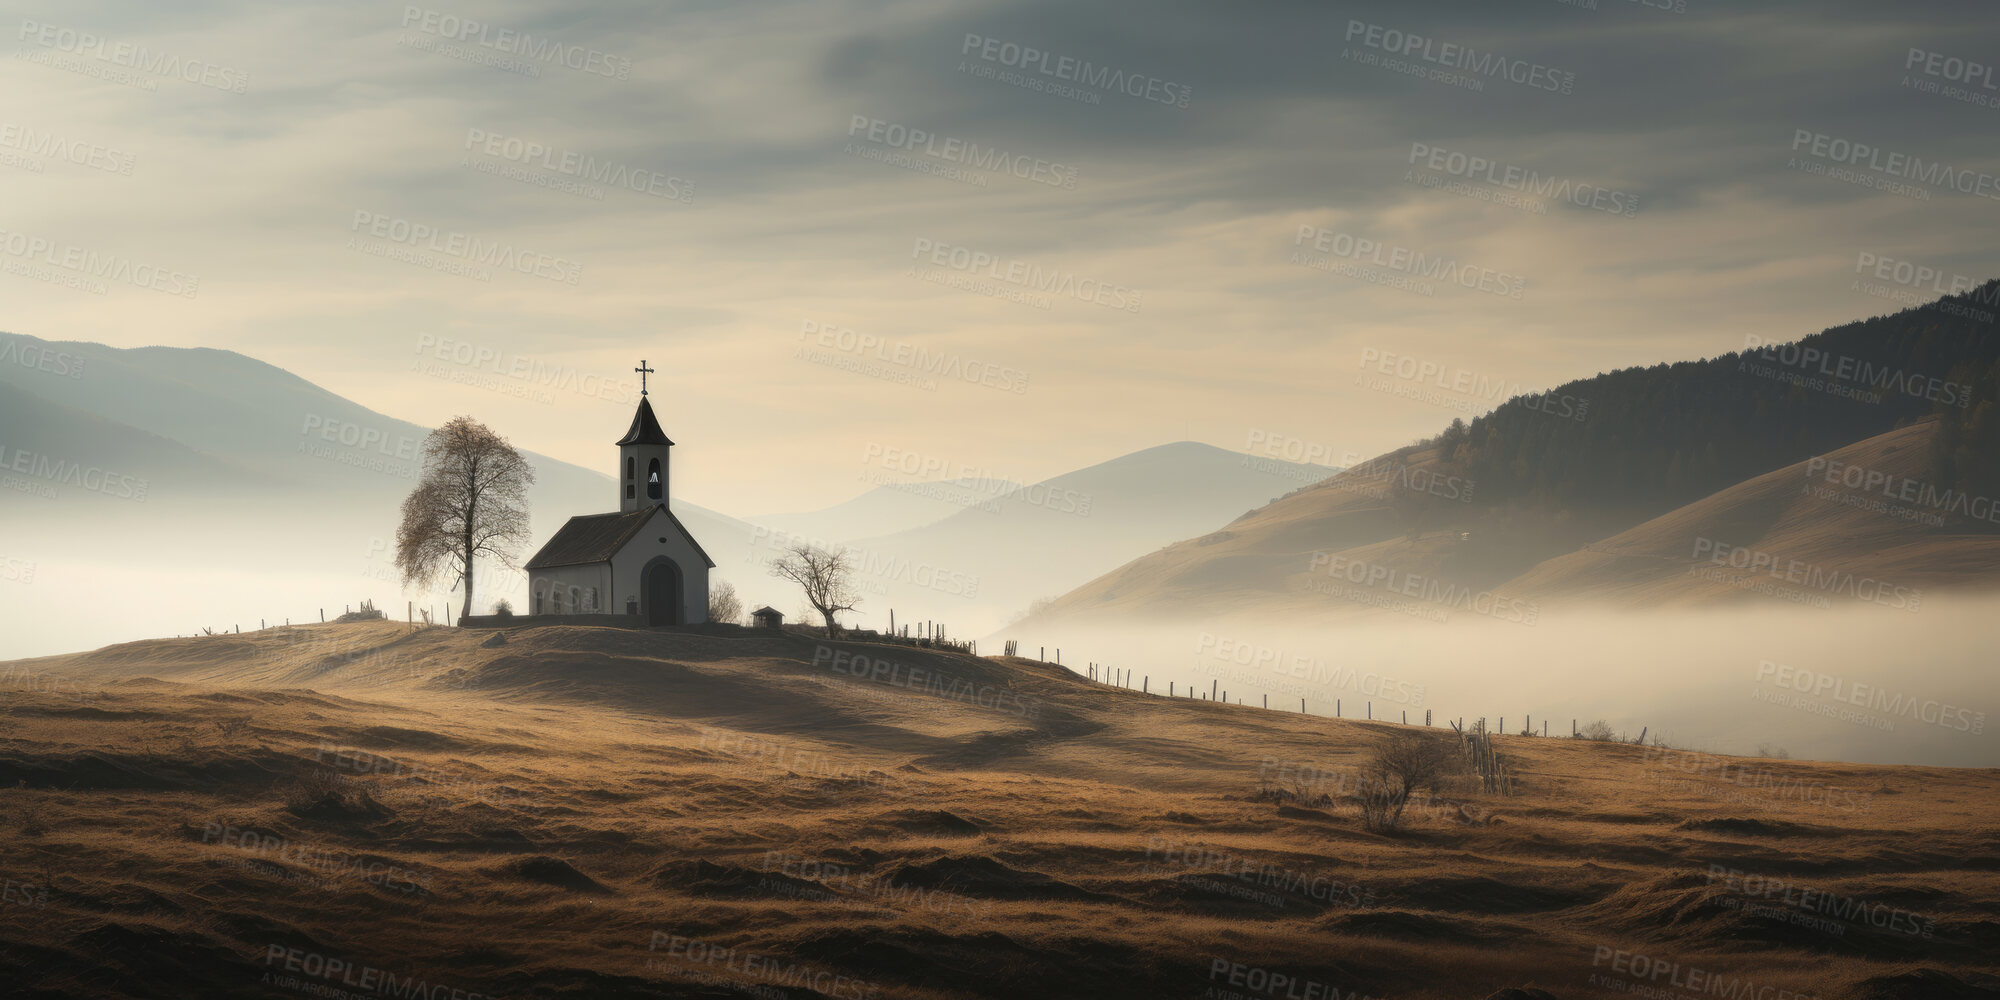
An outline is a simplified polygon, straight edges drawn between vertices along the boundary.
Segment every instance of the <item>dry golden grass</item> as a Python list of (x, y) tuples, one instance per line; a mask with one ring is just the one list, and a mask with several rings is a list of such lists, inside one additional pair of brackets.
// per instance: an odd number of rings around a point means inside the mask
[[(1551, 559), (1506, 584), (1509, 592), (1650, 608), (1760, 601), (1759, 583), (1777, 588), (1773, 600), (1824, 598), (1834, 606), (1853, 596), (1726, 564), (1734, 546), (1746, 548), (1786, 562), (1866, 575), (1909, 588), (1992, 589), (1994, 568), (2000, 565), (2000, 537), (1962, 510), (1943, 510), (1897, 495), (1907, 484), (1913, 497), (1927, 475), (1927, 460), (1937, 424), (1926, 420), (1860, 441), (1823, 456), (1826, 466), (1803, 461), (1753, 478), (1568, 554)], [(1870, 473), (1891, 477), (1889, 488), (1864, 489), (1839, 481), (1850, 467), (1857, 478)], [(1723, 563), (1711, 561), (1712, 549), (1695, 556), (1698, 538), (1720, 544)]]
[(853, 677), (815, 659), (820, 644), (806, 637), (744, 639), (559, 627), (514, 629), (499, 647), (485, 633), (373, 623), (141, 643), (15, 664), (0, 735), (0, 983), (9, 996), (308, 996), (315, 985), (392, 997), (414, 976), (429, 996), (1256, 997), (1478, 997), (1529, 985), (1563, 998), (1618, 995), (1641, 983), (1692, 996), (1715, 982), (1828, 997), (1990, 996), (2000, 984), (2000, 772), (1736, 759), (1524, 736), (1499, 739), (1523, 786), (1506, 798), (1460, 790), (1416, 807), (1404, 832), (1366, 833), (1348, 796), (1371, 747), (1403, 727), (1138, 695), (1087, 683), (1052, 665), (841, 642), (829, 646), (981, 687), (980, 703)]

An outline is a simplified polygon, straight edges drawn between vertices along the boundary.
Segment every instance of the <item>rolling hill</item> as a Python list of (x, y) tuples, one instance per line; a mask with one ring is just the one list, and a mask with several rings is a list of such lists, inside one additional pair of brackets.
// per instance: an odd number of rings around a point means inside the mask
[(1926, 591), (2000, 585), (2000, 533), (1991, 500), (1970, 494), (1930, 490), (1925, 468), (1938, 432), (1935, 421), (1925, 420), (1751, 479), (1542, 564), (1504, 585), (1511, 592), (1557, 600), (1584, 598), (1628, 606), (1709, 605), (1731, 602), (1744, 592), (1819, 606), (1856, 599), (1896, 609), (1919, 610)]
[(1457, 421), (1434, 438), (1378, 457), (1090, 581), (1041, 609), (1024, 627), (1212, 615), (1299, 615), (1328, 619), (1381, 613), (1385, 600), (1429, 605), (1587, 597), (1604, 602), (1797, 600), (1726, 571), (1690, 578), (1698, 536), (1711, 542), (1703, 557), (1750, 548), (1848, 581), (1814, 588), (1835, 600), (1855, 598), (1851, 577), (1894, 581), (1905, 589), (2000, 585), (1999, 524), (1970, 510), (1927, 518), (1874, 515), (1848, 501), (1805, 493), (1804, 463), (1822, 457), (1967, 501), (2000, 499), (2000, 332), (1990, 314), (1942, 303), (1850, 324), (1782, 345), (1764, 345), (1706, 360), (1623, 370), (1567, 383), (1540, 396), (1516, 398), (1468, 424)]
[(0, 743), (0, 823), (11, 845), (0, 867), (0, 975), (15, 994), (53, 999), (155, 995), (163, 978), (187, 996), (264, 997), (342, 988), (371, 997), (420, 981), (425, 995), (642, 997), (811, 995), (909, 1000), (1035, 996), (1139, 998), (1242, 995), (1242, 982), (1285, 982), (1300, 997), (1596, 996), (1612, 978), (1635, 987), (1634, 956), (1762, 990), (1883, 1000), (1994, 994), (1995, 771), (1731, 758), (1646, 746), (1506, 735), (1494, 742), (1517, 778), (1506, 796), (1459, 776), (1410, 804), (1400, 833), (1372, 832), (1358, 820), (1367, 763), (1378, 748), (1407, 737), (1456, 748), (1450, 731), (1151, 696), (1091, 683), (1054, 664), (789, 635), (732, 637), (568, 627), (518, 627), (504, 633), (362, 622), (131, 644), (4, 665), (8, 738)]

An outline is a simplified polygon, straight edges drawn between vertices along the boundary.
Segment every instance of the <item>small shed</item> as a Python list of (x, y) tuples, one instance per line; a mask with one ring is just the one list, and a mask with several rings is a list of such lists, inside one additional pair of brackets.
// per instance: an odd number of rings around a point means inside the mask
[(783, 620), (783, 614), (775, 609), (767, 606), (754, 610), (751, 615), (754, 628), (775, 631), (781, 628)]

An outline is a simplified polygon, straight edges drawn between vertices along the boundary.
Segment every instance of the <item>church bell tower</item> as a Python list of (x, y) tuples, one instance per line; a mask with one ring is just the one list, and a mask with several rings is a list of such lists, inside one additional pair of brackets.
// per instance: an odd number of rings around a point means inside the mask
[(651, 407), (645, 386), (645, 376), (653, 371), (643, 361), (637, 370), (642, 375), (642, 397), (628, 432), (618, 443), (620, 450), (619, 488), (621, 512), (630, 512), (668, 502), (671, 440), (666, 436)]

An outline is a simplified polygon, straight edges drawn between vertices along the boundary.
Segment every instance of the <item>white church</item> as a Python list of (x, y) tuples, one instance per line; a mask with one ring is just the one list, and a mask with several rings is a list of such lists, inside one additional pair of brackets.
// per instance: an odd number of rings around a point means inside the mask
[(532, 616), (625, 615), (621, 624), (674, 625), (707, 622), (708, 572), (716, 565), (669, 508), (670, 441), (654, 414), (644, 387), (644, 376), (652, 371), (641, 361), (642, 397), (627, 434), (619, 442), (619, 512), (571, 517), (525, 565), (529, 573)]

